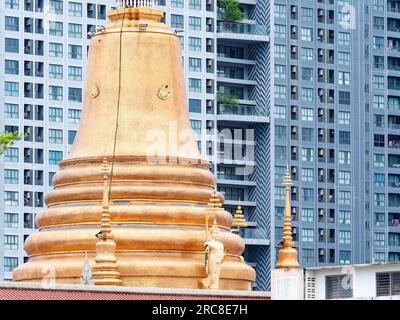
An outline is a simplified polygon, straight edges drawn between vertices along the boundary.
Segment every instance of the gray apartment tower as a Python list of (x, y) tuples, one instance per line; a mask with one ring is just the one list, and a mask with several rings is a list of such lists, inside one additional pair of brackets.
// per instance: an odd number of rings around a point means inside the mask
[[(281, 183), (287, 163), (293, 179), (292, 196), (293, 233), (302, 266), (307, 267), (400, 260), (400, 0), (239, 0), (238, 5), (244, 14), (243, 20), (233, 21), (219, 8), (217, 0), (158, 0), (158, 6), (165, 11), (165, 21), (180, 37), (186, 78), (190, 119), (203, 157), (209, 161), (218, 180), (218, 189), (225, 194), (225, 208), (234, 214), (239, 199), (249, 225), (241, 234), (246, 244), (245, 258), (257, 271), (255, 290), (270, 290), (270, 270), (274, 267), (283, 225), (284, 190)], [(0, 124), (5, 130), (28, 133), (26, 137), (7, 150), (0, 163), (0, 278), (11, 279), (12, 270), (26, 259), (23, 247), (25, 237), (34, 231), (34, 216), (44, 205), (43, 196), (49, 189), (58, 163), (67, 153), (78, 129), (82, 102), (82, 87), (91, 32), (106, 22), (106, 11), (116, 5), (114, 0), (3, 0), (0, 9), (0, 47), (2, 79), (0, 83)]]

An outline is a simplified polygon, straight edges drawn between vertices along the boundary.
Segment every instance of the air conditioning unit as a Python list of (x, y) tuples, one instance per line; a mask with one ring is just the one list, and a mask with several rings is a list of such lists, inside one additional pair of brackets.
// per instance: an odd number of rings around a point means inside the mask
[(208, 144), (208, 148), (212, 148), (213, 146), (213, 145), (212, 141), (208, 141), (207, 144)]
[(292, 174), (296, 174), (297, 172), (297, 167), (292, 167), (291, 170)]
[(292, 46), (291, 48), (291, 52), (295, 54), (296, 52), (297, 54), (297, 46)]
[(297, 113), (297, 107), (296, 106), (292, 106), (291, 108), (291, 112), (293, 113)]
[(208, 108), (209, 107), (213, 107), (213, 101), (211, 100), (207, 100), (206, 104)]
[(297, 73), (298, 68), (296, 67), (298, 66), (292, 66), (291, 69), (292, 74), (293, 73)]
[(324, 94), (324, 89), (320, 89), (319, 88), (318, 93), (319, 96), (323, 96)]
[(319, 249), (319, 255), (322, 256), (324, 255), (324, 249)]
[(319, 128), (318, 133), (319, 136), (323, 136), (324, 134), (324, 129), (320, 129)]
[(212, 39), (208, 38), (206, 42), (207, 45), (212, 45), (213, 43)]
[(213, 20), (212, 18), (207, 18), (206, 20), (206, 24), (212, 24)]
[(297, 192), (297, 187), (292, 187), (292, 191), (291, 189), (292, 193), (296, 194)]
[(206, 85), (210, 87), (211, 86), (213, 85), (213, 80), (208, 79), (206, 83)]
[(297, 33), (297, 26), (291, 26), (291, 33)]
[(323, 29), (319, 29), (318, 31), (318, 35), (322, 37), (323, 37), (325, 32), (324, 31)]
[(324, 76), (324, 70), (323, 69), (319, 69), (318, 71), (318, 75), (320, 76)]
[(296, 134), (297, 132), (297, 127), (296, 126), (292, 126), (291, 128), (291, 132), (292, 134)]
[(291, 6), (291, 13), (293, 14), (297, 13), (297, 6)]
[(324, 149), (319, 149), (319, 155), (322, 156), (324, 155)]
[(297, 228), (294, 227), (292, 230), (292, 234), (297, 234)]
[(318, 55), (322, 57), (324, 54), (324, 49), (318, 49)]
[(213, 60), (209, 59), (207, 59), (207, 65), (208, 67), (212, 67), (213, 65)]
[(296, 207), (292, 207), (291, 210), (292, 214), (296, 214), (297, 212), (297, 208)]
[(324, 109), (319, 109), (318, 112), (319, 116), (323, 116), (324, 114)]
[(297, 94), (297, 87), (296, 86), (292, 86), (291, 88), (291, 92), (295, 94), (296, 92)]
[(323, 9), (319, 9), (318, 12), (318, 16), (320, 16), (320, 17), (324, 16), (324, 10)]
[(323, 209), (319, 209), (319, 214), (320, 216), (324, 216), (324, 210)]
[(292, 153), (297, 153), (297, 146), (293, 146), (292, 149)]
[(211, 128), (213, 124), (212, 120), (207, 120), (206, 125), (208, 128)]
[(324, 230), (322, 229), (319, 230), (319, 235), (322, 236), (324, 235)]
[(320, 189), (319, 191), (319, 195), (322, 196), (324, 195), (324, 189)]

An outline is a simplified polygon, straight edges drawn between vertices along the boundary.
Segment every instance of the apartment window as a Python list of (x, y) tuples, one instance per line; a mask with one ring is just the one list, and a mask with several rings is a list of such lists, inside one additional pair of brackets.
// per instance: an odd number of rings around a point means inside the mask
[(350, 185), (351, 183), (351, 172), (349, 171), (339, 171), (339, 184), (346, 185)]
[(13, 104), (7, 103), (4, 106), (4, 114), (5, 118), (14, 119), (18, 119), (19, 115), (19, 107), (17, 104)]
[(313, 60), (313, 49), (311, 48), (302, 47), (301, 50), (301, 56), (302, 60), (311, 61)]
[(302, 242), (314, 242), (314, 230), (312, 229), (303, 228), (302, 231)]
[(189, 71), (194, 72), (201, 72), (202, 66), (202, 62), (200, 58), (189, 58)]
[(310, 208), (303, 208), (301, 212), (301, 216), (302, 222), (314, 222), (314, 209)]
[(4, 271), (7, 272), (12, 272), (18, 265), (18, 258), (16, 257), (4, 257)]
[(351, 244), (351, 231), (345, 230), (340, 230), (339, 233), (339, 244)]
[(338, 21), (339, 25), (350, 26), (351, 24), (351, 15), (349, 11), (343, 12), (339, 11), (338, 14)]
[(382, 56), (374, 56), (373, 59), (373, 65), (375, 69), (384, 69), (384, 57)]
[(189, 28), (190, 30), (201, 31), (201, 19), (202, 18), (198, 17), (189, 16)]
[(384, 128), (384, 115), (376, 115), (375, 113), (374, 118), (374, 125), (375, 127)]
[(338, 84), (341, 85), (345, 85), (349, 86), (350, 84), (350, 73), (348, 72), (339, 71), (338, 74)]
[(301, 111), (301, 120), (306, 121), (314, 121), (314, 110), (311, 108), (302, 108)]
[(275, 24), (275, 36), (276, 38), (280, 38), (285, 39), (286, 37), (286, 25)]
[(302, 88), (301, 91), (301, 95), (302, 101), (311, 102), (313, 101), (314, 96), (314, 92), (313, 88)]
[(339, 143), (342, 144), (350, 144), (350, 138), (351, 140), (350, 132), (346, 131), (339, 131)]
[(51, 100), (62, 101), (63, 99), (63, 88), (59, 86), (49, 86), (49, 99)]
[(301, 10), (301, 18), (305, 21), (312, 22), (313, 20), (313, 10), (312, 8), (302, 7)]
[(396, 271), (394, 272), (376, 273), (376, 295), (379, 296), (393, 296), (400, 295), (400, 272)]
[(68, 100), (74, 102), (82, 102), (82, 89), (80, 88), (68, 88)]
[(351, 204), (351, 192), (349, 191), (339, 191), (338, 201), (340, 203), (338, 204), (349, 205)]
[(384, 147), (385, 145), (385, 135), (379, 134), (374, 134), (374, 146), (377, 147)]
[(301, 151), (301, 159), (302, 161), (306, 161), (313, 162), (314, 160), (314, 149), (312, 148), (302, 148)]
[(18, 236), (16, 235), (4, 235), (4, 249), (7, 250), (18, 250)]
[(179, 8), (183, 8), (184, 6), (183, 0), (171, 0), (171, 6), (174, 7)]
[(49, 110), (49, 121), (54, 122), (62, 122), (63, 120), (63, 110), (62, 108), (58, 108), (50, 107)]
[(339, 151), (338, 158), (339, 164), (348, 165), (350, 165), (351, 164), (350, 151)]
[(278, 78), (285, 79), (286, 77), (286, 67), (285, 65), (281, 65), (275, 64), (275, 77)]
[(4, 172), (4, 182), (7, 184), (18, 184), (18, 175), (19, 171), (17, 170), (9, 169), (5, 169)]
[(286, 160), (286, 147), (282, 146), (275, 146), (275, 160)]
[(285, 167), (283, 166), (275, 166), (275, 180), (278, 181), (282, 181), (285, 175)]
[(373, 48), (376, 49), (383, 49), (384, 47), (384, 37), (382, 37), (374, 36), (373, 39)]
[(286, 139), (286, 126), (276, 125), (275, 128), (275, 137), (276, 139), (280, 139), (282, 140)]
[(311, 28), (302, 27), (301, 30), (301, 40), (306, 41), (313, 41), (313, 29)]
[(384, 0), (373, 0), (372, 3), (373, 9), (379, 11), (383, 11), (384, 9)]
[(189, 9), (196, 10), (201, 10), (201, 0), (189, 0)]
[(275, 118), (278, 119), (286, 119), (286, 106), (278, 105), (276, 105), (275, 108)]
[(379, 207), (384, 207), (385, 205), (385, 194), (383, 193), (374, 193), (374, 206)]
[(50, 21), (49, 24), (49, 35), (54, 36), (63, 36), (63, 24), (62, 22)]
[(276, 186), (275, 189), (275, 200), (285, 200), (285, 191), (283, 187), (280, 187)]
[(351, 251), (347, 251), (341, 250), (339, 252), (339, 263), (342, 264), (350, 264), (351, 262)]
[(20, 149), (11, 147), (7, 149), (4, 154), (4, 158), (5, 162), (18, 162), (19, 160), (19, 150)]
[(302, 249), (302, 259), (303, 263), (314, 263), (314, 250), (312, 249)]
[(69, 16), (76, 17), (82, 17), (82, 5), (81, 3), (73, 2), (69, 2), (68, 6), (69, 10)]
[(19, 73), (19, 61), (13, 60), (7, 60), (6, 58), (5, 63), (5, 74), (14, 75), (18, 75)]
[(49, 11), (50, 13), (55, 14), (62, 15), (63, 13), (63, 1), (61, 0), (50, 0), (49, 5)]
[(74, 81), (82, 81), (82, 69), (81, 67), (69, 66), (68, 69), (69, 76), (69, 80)]
[(18, 206), (18, 192), (12, 191), (5, 191), (4, 194), (4, 204), (7, 206)]
[(62, 130), (58, 129), (49, 129), (49, 143), (56, 144), (62, 144), (63, 142), (63, 134)]
[(172, 14), (171, 17), (171, 26), (172, 28), (183, 29), (184, 27), (184, 19), (182, 15), (178, 15)]
[(378, 109), (384, 109), (384, 96), (378, 95), (374, 95), (373, 98), (373, 108)]
[(286, 99), (286, 86), (282, 85), (275, 85), (275, 98), (282, 99)]
[(346, 105), (350, 105), (350, 92), (340, 91), (339, 92), (339, 104)]
[(302, 70), (302, 80), (309, 81), (313, 81), (313, 69), (311, 68), (307, 68), (303, 67)]
[(202, 43), (201, 38), (191, 37), (189, 37), (189, 49), (190, 51), (199, 52), (202, 50)]
[(275, 58), (286, 59), (286, 46), (284, 45), (280, 45), (276, 44), (275, 46), (275, 50), (274, 52)]
[(49, 56), (51, 57), (62, 58), (63, 56), (63, 45), (58, 43), (49, 43)]
[(314, 180), (314, 169), (308, 168), (302, 168), (301, 171), (301, 180), (304, 182), (313, 182)]
[(338, 116), (338, 118), (339, 124), (344, 125), (350, 125), (350, 112), (344, 111), (339, 111)]
[(286, 18), (286, 5), (279, 4), (275, 4), (274, 10), (275, 18)]
[(5, 30), (10, 31), (14, 31), (18, 32), (19, 30), (19, 19), (20, 18), (16, 17), (5, 16)]
[(302, 141), (305, 142), (312, 142), (314, 138), (314, 129), (310, 128), (305, 128), (303, 127), (301, 131), (302, 131)]
[(380, 173), (374, 173), (374, 185), (377, 187), (385, 187), (385, 175)]
[[(352, 274), (348, 275), (341, 275), (325, 276), (325, 299), (334, 299), (353, 298), (353, 289), (351, 284), (354, 283), (351, 281)], [(344, 286), (343, 283), (350, 284)]]
[(373, 87), (377, 89), (384, 89), (384, 76), (382, 76), (374, 75), (373, 78)]
[(5, 8), (8, 9), (19, 9), (19, 0), (5, 0)]
[(189, 92), (197, 93), (201, 93), (202, 90), (201, 85), (201, 79), (199, 79), (189, 78)]
[(18, 228), (18, 213), (4, 213), (4, 227), (9, 228)]
[(350, 53), (348, 52), (338, 52), (338, 64), (349, 66), (350, 64)]
[(314, 189), (310, 188), (302, 188), (302, 197), (303, 201), (310, 201), (310, 202), (314, 201)]
[(81, 39), (82, 37), (82, 25), (80, 24), (69, 23), (68, 30), (69, 31), (68, 34), (70, 38), (74, 38)]
[(345, 224), (350, 225), (351, 223), (351, 212), (347, 210), (339, 210), (339, 224)]
[(191, 126), (193, 130), (196, 135), (201, 135), (201, 121), (199, 120), (190, 120)]
[(375, 154), (373, 155), (374, 163), (374, 167), (381, 167), (383, 168), (385, 164), (385, 155), (383, 154)]
[(376, 226), (380, 226), (384, 227), (385, 225), (385, 214), (383, 213), (375, 212), (374, 215), (374, 225)]
[(71, 59), (82, 60), (82, 47), (78, 45), (69, 45), (69, 58)]
[(68, 109), (68, 122), (70, 123), (79, 124), (81, 116), (81, 110), (73, 109)]
[(9, 38), (5, 38), (5, 52), (14, 53), (19, 53), (19, 40), (17, 39)]
[(59, 151), (49, 150), (49, 164), (56, 165), (62, 160), (63, 156), (63, 152), (61, 151)]
[(61, 65), (49, 64), (49, 78), (54, 79), (63, 79), (63, 66)]
[(73, 130), (68, 130), (68, 144), (71, 145), (73, 144), (77, 133), (77, 131)]
[(382, 17), (378, 17), (374, 16), (373, 19), (373, 28), (376, 30), (384, 30), (384, 18)]
[(350, 44), (350, 33), (344, 32), (338, 32), (338, 44), (340, 45), (349, 46)]
[(14, 97), (18, 97), (19, 95), (19, 83), (15, 82), (6, 81), (5, 84), (5, 96)]
[(189, 112), (196, 113), (201, 113), (202, 105), (201, 100), (197, 99), (189, 99)]
[(385, 233), (378, 232), (374, 232), (374, 245), (377, 246), (385, 246)]
[(383, 252), (374, 252), (374, 256), (373, 261), (375, 263), (384, 263), (386, 259), (385, 257), (385, 253)]

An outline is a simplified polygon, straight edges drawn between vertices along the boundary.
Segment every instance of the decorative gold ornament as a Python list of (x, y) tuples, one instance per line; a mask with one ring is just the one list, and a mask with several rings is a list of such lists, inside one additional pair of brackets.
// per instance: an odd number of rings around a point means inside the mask
[(101, 93), (100, 92), (98, 85), (96, 83), (94, 84), (93, 84), (90, 92), (90, 96), (93, 98), (99, 97), (97, 96)]
[(246, 221), (240, 204), (240, 200), (239, 200), (237, 208), (233, 218), (231, 229), (231, 232), (235, 233), (239, 233), (241, 227), (242, 228), (246, 228), (248, 227), (248, 223)]
[(158, 90), (157, 94), (160, 99), (164, 101), (168, 99), (170, 97), (171, 93), (168, 85), (162, 85)]

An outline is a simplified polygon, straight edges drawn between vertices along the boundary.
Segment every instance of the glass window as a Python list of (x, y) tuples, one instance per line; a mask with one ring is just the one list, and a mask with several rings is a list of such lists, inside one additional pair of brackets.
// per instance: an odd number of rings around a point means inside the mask
[(198, 17), (189, 16), (189, 28), (190, 30), (201, 31), (201, 19), (202, 18)]
[(311, 28), (302, 27), (301, 30), (301, 40), (306, 41), (313, 41), (313, 29)]
[(385, 205), (385, 194), (383, 193), (374, 193), (374, 206), (380, 207), (384, 207)]
[(75, 109), (68, 109), (68, 122), (70, 123), (79, 124), (81, 116), (81, 110)]
[(189, 9), (196, 10), (201, 10), (201, 0), (189, 0)]
[(69, 16), (76, 17), (82, 17), (82, 5), (81, 3), (73, 2), (69, 2), (68, 6), (69, 10)]
[(16, 257), (4, 257), (4, 271), (7, 272), (12, 272), (18, 265), (18, 258)]
[(59, 86), (49, 86), (49, 99), (51, 100), (62, 101), (63, 99), (63, 88)]
[(63, 152), (61, 151), (59, 151), (49, 150), (49, 164), (56, 165), (62, 160), (63, 156)]
[(383, 154), (374, 154), (373, 158), (374, 160), (374, 166), (377, 167), (384, 167), (385, 163), (385, 155)]
[(339, 195), (338, 200), (339, 204), (348, 205), (352, 204), (351, 203), (351, 192), (349, 191), (339, 191)]
[(18, 219), (19, 221), (18, 213), (4, 213), (4, 226), (7, 228), (18, 228)]
[(184, 19), (182, 15), (179, 15), (171, 14), (171, 26), (172, 28), (183, 29), (184, 27)]
[(52, 57), (62, 58), (63, 56), (63, 45), (58, 43), (54, 43), (50, 42), (49, 45), (49, 56)]
[(301, 88), (301, 95), (302, 101), (311, 102), (313, 101), (314, 97), (314, 92), (313, 88)]
[(339, 184), (346, 185), (350, 185), (351, 183), (351, 172), (349, 171), (339, 171)]
[(313, 59), (313, 50), (312, 48), (308, 48), (302, 47), (301, 50), (301, 56), (302, 60), (312, 61)]
[(9, 250), (18, 250), (18, 236), (16, 235), (4, 235), (4, 249)]
[(18, 119), (19, 115), (19, 107), (17, 104), (5, 103), (4, 108), (4, 114), (5, 118), (16, 119)]
[(78, 45), (69, 45), (69, 58), (71, 59), (82, 60), (82, 47)]
[(189, 71), (194, 72), (201, 72), (202, 68), (202, 62), (200, 58), (189, 58)]
[(171, 0), (171, 6), (174, 7), (179, 8), (183, 8), (184, 6), (183, 0)]
[(10, 31), (19, 31), (19, 18), (17, 17), (5, 16), (5, 30)]
[(377, 232), (375, 232), (374, 235), (374, 245), (377, 246), (385, 246), (385, 233)]
[(302, 197), (303, 201), (310, 201), (310, 202), (314, 201), (314, 189), (310, 188), (302, 188)]
[(62, 108), (58, 108), (50, 107), (49, 110), (49, 121), (52, 122), (62, 122), (63, 120), (63, 110)]
[(20, 96), (19, 95), (19, 83), (15, 82), (6, 81), (5, 84), (5, 88), (4, 86), (5, 92), (5, 96), (16, 97)]
[(380, 173), (374, 173), (374, 185), (377, 187), (383, 187), (381, 188), (385, 187), (385, 175)]
[(276, 105), (275, 108), (275, 118), (278, 119), (286, 119), (286, 106), (278, 105)]
[(280, 139), (282, 140), (286, 139), (286, 126), (276, 125), (275, 126), (275, 137), (276, 139)]
[(286, 66), (284, 65), (275, 64), (275, 77), (278, 78), (285, 79), (286, 77)]
[(200, 38), (193, 37), (189, 37), (189, 50), (191, 51), (200, 52), (202, 49), (202, 39)]
[(49, 5), (49, 13), (54, 14), (62, 15), (63, 13), (63, 1), (61, 0), (50, 0)]
[(305, 242), (314, 242), (314, 230), (312, 229), (303, 228), (302, 231), (302, 241)]
[(348, 52), (340, 52), (339, 50), (338, 55), (338, 62), (339, 64), (349, 66), (350, 64), (350, 53)]
[(351, 262), (351, 251), (347, 251), (341, 250), (339, 252), (339, 263), (342, 264), (350, 264)]
[(4, 160), (7, 162), (18, 162), (19, 160), (19, 150), (20, 149), (11, 147), (7, 149), (4, 154)]
[(7, 206), (18, 206), (18, 192), (12, 191), (5, 191), (4, 194), (4, 204)]
[(350, 73), (348, 72), (339, 71), (338, 74), (338, 84), (341, 85), (345, 85), (349, 86), (350, 84)]
[(196, 113), (201, 113), (201, 103), (202, 101), (198, 99), (189, 99), (189, 112)]
[(304, 161), (308, 161), (313, 162), (314, 160), (314, 149), (312, 148), (302, 148), (301, 151), (301, 160)]
[(275, 18), (286, 18), (286, 5), (279, 4), (275, 4), (275, 11), (274, 9)]
[(54, 36), (63, 36), (63, 24), (62, 22), (50, 21), (49, 24), (49, 35)]
[(189, 92), (197, 93), (201, 93), (202, 89), (201, 83), (201, 79), (199, 79), (189, 78)]
[(49, 129), (49, 143), (56, 144), (62, 144), (63, 142), (63, 131), (59, 129)]
[(351, 163), (350, 151), (339, 151), (339, 164), (348, 165), (352, 164)]
[(339, 210), (339, 224), (351, 224), (351, 212), (347, 210)]
[(306, 121), (314, 121), (314, 110), (311, 108), (302, 108), (301, 111), (301, 120)]
[(339, 230), (339, 244), (351, 244), (351, 231), (345, 230)]
[(286, 160), (286, 147), (282, 146), (275, 146), (275, 160)]
[(305, 21), (313, 22), (313, 10), (312, 8), (302, 7), (301, 10), (301, 18)]
[(314, 209), (310, 208), (303, 208), (301, 212), (301, 216), (302, 222), (314, 222)]
[(19, 40), (17, 39), (9, 38), (5, 38), (5, 52), (15, 53), (19, 53)]
[(19, 0), (5, 0), (5, 8), (8, 9), (19, 9)]
[(274, 54), (276, 59), (277, 58), (286, 59), (286, 47), (285, 45), (281, 45), (275, 44), (275, 49)]
[(339, 124), (344, 125), (350, 125), (350, 112), (344, 111), (339, 111), (338, 116)]
[(277, 186), (275, 188), (275, 200), (285, 200), (285, 191), (283, 187)]
[(82, 89), (80, 88), (68, 88), (68, 99), (69, 101), (78, 102), (82, 102)]
[(346, 32), (338, 32), (338, 44), (341, 45), (349, 46), (350, 44), (350, 33)]
[(286, 37), (286, 25), (275, 24), (275, 36), (276, 38), (280, 38), (285, 39)]
[(314, 180), (314, 169), (308, 168), (302, 168), (301, 171), (301, 181), (306, 182), (313, 182)]
[(82, 81), (82, 69), (81, 67), (69, 66), (68, 68), (69, 80), (76, 81)]
[(190, 120), (191, 126), (193, 130), (196, 135), (201, 135), (201, 128), (202, 130), (201, 125), (202, 125), (200, 120)]
[(303, 247), (302, 252), (302, 259), (303, 263), (314, 263), (314, 250), (312, 249), (304, 249)]
[(82, 25), (80, 24), (69, 23), (68, 30), (69, 31), (68, 34), (70, 38), (74, 38), (81, 39), (82, 37)]
[(61, 65), (49, 64), (49, 78), (54, 79), (63, 79), (63, 66)]
[(18, 177), (19, 171), (17, 170), (9, 169), (5, 169), (4, 172), (4, 183), (9, 184), (18, 184)]
[(275, 98), (286, 99), (286, 86), (282, 85), (277, 85), (276, 83), (275, 88)]

